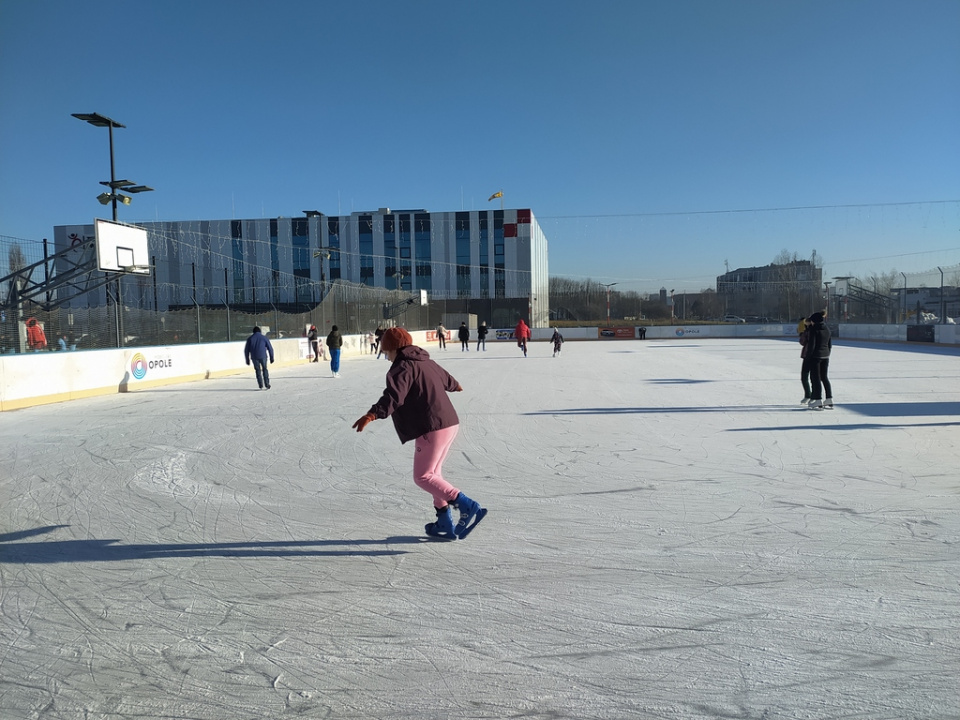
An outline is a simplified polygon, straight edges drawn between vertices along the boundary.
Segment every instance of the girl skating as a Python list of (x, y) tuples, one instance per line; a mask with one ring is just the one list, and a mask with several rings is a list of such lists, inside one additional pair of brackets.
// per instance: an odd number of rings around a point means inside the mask
[[(449, 540), (464, 539), (488, 512), (444, 479), (442, 473), (442, 465), (459, 429), (459, 419), (447, 393), (463, 391), (457, 380), (430, 358), (426, 351), (412, 344), (412, 338), (404, 328), (389, 328), (382, 336), (381, 349), (392, 364), (386, 375), (386, 387), (380, 399), (352, 427), (361, 432), (373, 420), (391, 417), (401, 443), (415, 440), (414, 469), (414, 483), (432, 495), (437, 521), (424, 526), (428, 535)], [(458, 521), (454, 527), (453, 508), (459, 511)]]

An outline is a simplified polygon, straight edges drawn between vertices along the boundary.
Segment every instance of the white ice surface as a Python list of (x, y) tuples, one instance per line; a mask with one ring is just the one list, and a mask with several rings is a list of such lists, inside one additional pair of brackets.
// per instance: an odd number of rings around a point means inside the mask
[(487, 353), (429, 350), (466, 388), (454, 397), (462, 425), (444, 473), (491, 512), (467, 540), (444, 544), (423, 539), (422, 524), (433, 519), (429, 496), (411, 483), (412, 445), (401, 446), (389, 421), (374, 423), (361, 435), (349, 427), (379, 397), (387, 364), (369, 356), (345, 359), (339, 380), (321, 363), (273, 370), (273, 390), (258, 392), (252, 374), (0, 414), (0, 718), (13, 719), (530, 718), (946, 719), (960, 716), (960, 351), (837, 343), (830, 367), (838, 409), (818, 412), (800, 409), (799, 346), (778, 340), (568, 342), (557, 360), (542, 342), (524, 360), (514, 345), (490, 343)]

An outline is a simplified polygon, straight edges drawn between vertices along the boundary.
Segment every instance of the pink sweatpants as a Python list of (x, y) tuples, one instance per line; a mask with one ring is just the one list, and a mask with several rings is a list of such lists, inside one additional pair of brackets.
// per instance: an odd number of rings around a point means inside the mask
[(458, 432), (458, 425), (455, 425), (428, 433), (415, 440), (414, 481), (417, 486), (432, 494), (435, 508), (442, 508), (457, 498), (459, 491), (442, 477), (442, 465)]

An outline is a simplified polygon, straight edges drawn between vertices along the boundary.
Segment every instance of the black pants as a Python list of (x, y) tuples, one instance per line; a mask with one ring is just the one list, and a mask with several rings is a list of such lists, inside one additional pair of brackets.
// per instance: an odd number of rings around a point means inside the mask
[(259, 359), (254, 357), (252, 360), (254, 367), (258, 384), (262, 388), (265, 384), (268, 388), (270, 385), (270, 381), (266, 358)]
[(319, 350), (318, 341), (315, 340), (311, 342), (314, 358), (313, 362), (318, 362), (319, 358)]
[(813, 362), (811, 369), (812, 399), (816, 400), (827, 399), (832, 399), (832, 388), (828, 378), (828, 372), (829, 358), (822, 358)]
[(801, 370), (801, 381), (804, 392), (804, 397), (808, 399), (812, 397), (810, 382), (810, 377), (814, 362), (813, 358), (803, 358)]

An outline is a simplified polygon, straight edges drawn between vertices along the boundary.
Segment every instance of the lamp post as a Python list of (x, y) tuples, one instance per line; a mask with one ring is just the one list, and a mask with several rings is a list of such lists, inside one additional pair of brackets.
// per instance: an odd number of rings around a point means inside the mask
[(904, 322), (906, 321), (906, 302), (907, 282), (907, 278), (904, 272), (901, 272), (902, 277), (904, 282), (903, 287), (903, 292), (901, 317), (901, 321)]
[[(99, 183), (110, 188), (110, 193), (102, 193), (96, 198), (103, 204), (112, 203), (112, 221), (117, 222), (117, 200), (129, 206), (131, 201), (130, 197), (119, 192), (121, 189), (129, 193), (136, 193), (154, 190), (152, 188), (126, 180), (117, 180), (115, 176), (114, 148), (113, 143), (113, 127), (124, 128), (125, 126), (105, 116), (95, 113), (74, 113), (73, 116), (96, 127), (107, 127), (109, 135), (110, 167), (110, 180)], [(117, 346), (122, 347), (125, 341), (123, 334), (121, 309), (122, 303), (122, 287), (121, 280), (122, 274), (118, 274), (116, 281), (116, 308)]]
[(324, 260), (330, 259), (330, 252), (322, 246), (319, 250), (314, 252), (313, 257), (320, 259), (320, 275), (321, 285), (320, 296), (321, 318), (321, 326), (325, 331), (325, 306), (324, 308), (326, 293), (325, 294), (326, 287), (324, 265)]
[(99, 195), (97, 199), (103, 204), (112, 203), (112, 221), (117, 222), (117, 206), (118, 200), (124, 204), (129, 205), (131, 201), (130, 197), (120, 194), (120, 190), (130, 193), (139, 193), (153, 190), (153, 188), (127, 180), (117, 180), (115, 176), (115, 170), (113, 136), (113, 128), (125, 128), (125, 126), (105, 116), (95, 113), (74, 113), (73, 116), (96, 127), (107, 127), (109, 134), (110, 172), (110, 180), (99, 183), (110, 188), (110, 192)]
[(937, 268), (941, 275), (940, 292), (940, 324), (944, 324), (946, 321), (946, 312), (944, 292), (944, 273), (941, 267), (938, 266)]
[(619, 283), (616, 282), (608, 284), (598, 283), (602, 286), (606, 288), (606, 305), (607, 325), (610, 326), (610, 296), (611, 290), (609, 289), (618, 284)]

